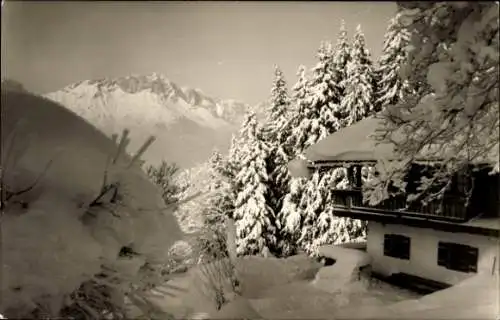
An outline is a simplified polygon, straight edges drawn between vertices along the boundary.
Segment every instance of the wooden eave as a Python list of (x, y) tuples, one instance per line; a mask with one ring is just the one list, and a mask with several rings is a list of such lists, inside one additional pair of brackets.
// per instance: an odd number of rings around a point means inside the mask
[(491, 237), (500, 238), (500, 230), (487, 228), (478, 226), (473, 226), (458, 222), (443, 221), (427, 216), (409, 215), (404, 213), (384, 211), (385, 212), (378, 212), (369, 208), (353, 208), (349, 209), (345, 208), (336, 208), (335, 213), (336, 216), (347, 217), (363, 220), (379, 222), (385, 224), (398, 224), (412, 227), (432, 229), (445, 232), (462, 233), (481, 235)]

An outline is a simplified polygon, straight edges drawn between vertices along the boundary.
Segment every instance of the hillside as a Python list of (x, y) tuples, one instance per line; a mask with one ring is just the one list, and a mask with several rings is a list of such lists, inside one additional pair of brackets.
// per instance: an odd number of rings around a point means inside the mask
[(154, 73), (142, 76), (135, 75), (110, 79), (90, 80), (82, 81), (68, 86), (60, 90), (46, 94), (46, 97), (62, 104), (91, 123), (109, 136), (120, 133), (125, 128), (129, 128), (131, 140), (128, 150), (136, 150), (146, 138), (153, 134), (157, 140), (144, 156), (144, 160), (150, 163), (158, 163), (163, 159), (177, 163), (181, 168), (188, 168), (207, 159), (214, 148), (227, 151), (231, 136), (238, 128), (246, 111), (251, 107), (237, 100), (226, 100), (210, 97), (200, 90), (179, 86), (162, 75)]

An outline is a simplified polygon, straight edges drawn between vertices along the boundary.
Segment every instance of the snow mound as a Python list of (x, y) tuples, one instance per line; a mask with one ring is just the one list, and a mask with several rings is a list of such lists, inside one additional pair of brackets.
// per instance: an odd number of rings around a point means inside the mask
[(488, 275), (476, 275), (457, 284), (447, 289), (439, 291), (421, 298), (410, 308), (404, 308), (399, 303), (390, 307), (394, 311), (405, 310), (409, 315), (437, 319), (497, 319), (500, 315), (498, 295), (499, 295), (499, 280), (498, 275), (494, 276)]
[(499, 281), (498, 276), (484, 275), (476, 275), (449, 288), (422, 297), (418, 299), (411, 299), (398, 302), (383, 306), (368, 306), (361, 305), (348, 307), (338, 311), (335, 315), (339, 319), (454, 319), (497, 319), (500, 312), (498, 305), (498, 289)]
[[(208, 264), (194, 266), (187, 273), (177, 276), (166, 284), (163, 289), (176, 295), (172, 297), (168, 296), (158, 297), (151, 302), (165, 310), (169, 310), (173, 315), (182, 318), (187, 317), (191, 318), (196, 314), (210, 314), (210, 319), (251, 318), (259, 314), (253, 303), (249, 303), (252, 298), (260, 298), (273, 287), (286, 285), (298, 281), (308, 281), (314, 278), (314, 275), (320, 267), (320, 264), (304, 255), (291, 257), (286, 259), (266, 258), (251, 256), (237, 258), (234, 263), (236, 275), (238, 280), (241, 293), (235, 293), (232, 289), (227, 277), (220, 283), (227, 301), (220, 310), (216, 309), (213, 299), (203, 287), (207, 282), (207, 267), (218, 267), (228, 259), (219, 260)], [(175, 290), (166, 288), (175, 286)]]
[(319, 256), (333, 259), (337, 262), (331, 266), (327, 266), (320, 269), (312, 283), (316, 287), (331, 293), (341, 290), (349, 284), (355, 281), (360, 280), (361, 276), (361, 269), (368, 266), (371, 262), (370, 256), (365, 252), (358, 250), (332, 245), (327, 245), (319, 247)]
[[(131, 165), (131, 158), (123, 154), (116, 158), (116, 163), (107, 165), (107, 186), (116, 185), (116, 196), (100, 196), (102, 189), (106, 164), (117, 154), (117, 147), (114, 142), (75, 114), (54, 102), (25, 92), (6, 90), (2, 89), (1, 103), (2, 123), (1, 129), (2, 157), (2, 198), (2, 258), (0, 292), (2, 298), (1, 313), (10, 318), (26, 317), (32, 308), (43, 306), (44, 312), (54, 317), (64, 304), (69, 294), (106, 268), (114, 270), (123, 277), (129, 276), (136, 277), (138, 269), (147, 262), (154, 264), (167, 259), (169, 247), (184, 237), (175, 218), (165, 207), (160, 192), (136, 163)], [(139, 256), (130, 260), (118, 258), (123, 247), (131, 247)]]
[(237, 259), (235, 265), (242, 288), (242, 295), (248, 298), (258, 297), (262, 291), (275, 286), (282, 285), (296, 281), (303, 280), (312, 280), (317, 272), (321, 268), (321, 264), (305, 255), (297, 255), (285, 259), (273, 258), (267, 258), (251, 256), (243, 257)]
[(224, 306), (218, 311), (210, 315), (209, 319), (250, 319), (254, 320), (260, 319), (264, 319), (253, 307), (251, 303), (246, 299), (242, 297), (238, 297)]
[(332, 316), (334, 311), (342, 305), (337, 295), (330, 294), (311, 285), (309, 281), (302, 280), (272, 287), (262, 292), (256, 298), (249, 300), (254, 309), (266, 319), (325, 319)]

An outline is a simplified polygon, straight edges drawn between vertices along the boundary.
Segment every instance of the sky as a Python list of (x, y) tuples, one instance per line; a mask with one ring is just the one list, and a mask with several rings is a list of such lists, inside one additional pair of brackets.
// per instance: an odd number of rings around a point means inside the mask
[(44, 1), (36, 2), (5, 0), (2, 10), (2, 49), (1, 53), (2, 77), (20, 81), (27, 89), (37, 93), (54, 91), (77, 81), (138, 74), (161, 73), (179, 85), (197, 88), (214, 97), (237, 99), (253, 105), (269, 98), (273, 77), (273, 65), (279, 64), (291, 89), (296, 80), (296, 73), (300, 64), (310, 68), (316, 63), (316, 52), (322, 40), (336, 41), (342, 18), (345, 22), (350, 37), (357, 25), (361, 24), (368, 48), (375, 59), (380, 54), (384, 35), (389, 20), (396, 11), (396, 2), (344, 2), (312, 1), (278, 2), (198, 1), (180, 2), (168, 1), (104, 2)]

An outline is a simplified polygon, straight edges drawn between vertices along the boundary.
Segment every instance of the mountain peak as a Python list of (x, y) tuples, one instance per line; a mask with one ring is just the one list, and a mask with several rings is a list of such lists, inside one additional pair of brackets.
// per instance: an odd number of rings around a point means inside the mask
[(82, 85), (87, 85), (96, 86), (101, 91), (113, 91), (117, 89), (121, 89), (124, 92), (133, 94), (141, 91), (148, 90), (157, 94), (168, 94), (175, 86), (168, 78), (161, 74), (155, 73), (144, 75), (134, 74), (126, 76), (114, 77), (113, 78), (109, 77), (92, 80), (81, 81), (68, 86), (63, 90), (70, 91)]
[(54, 92), (46, 94), (46, 97), (62, 104), (88, 121), (108, 135), (120, 133), (125, 127), (132, 132), (130, 147), (140, 147), (140, 143), (152, 135), (157, 136), (157, 141), (145, 155), (149, 162), (157, 162), (163, 158), (185, 165), (206, 160), (215, 146), (227, 150), (231, 134), (237, 130), (245, 113), (251, 107), (242, 102), (211, 97), (199, 89), (179, 86), (160, 72), (142, 75), (133, 74), (126, 76), (81, 81)]

